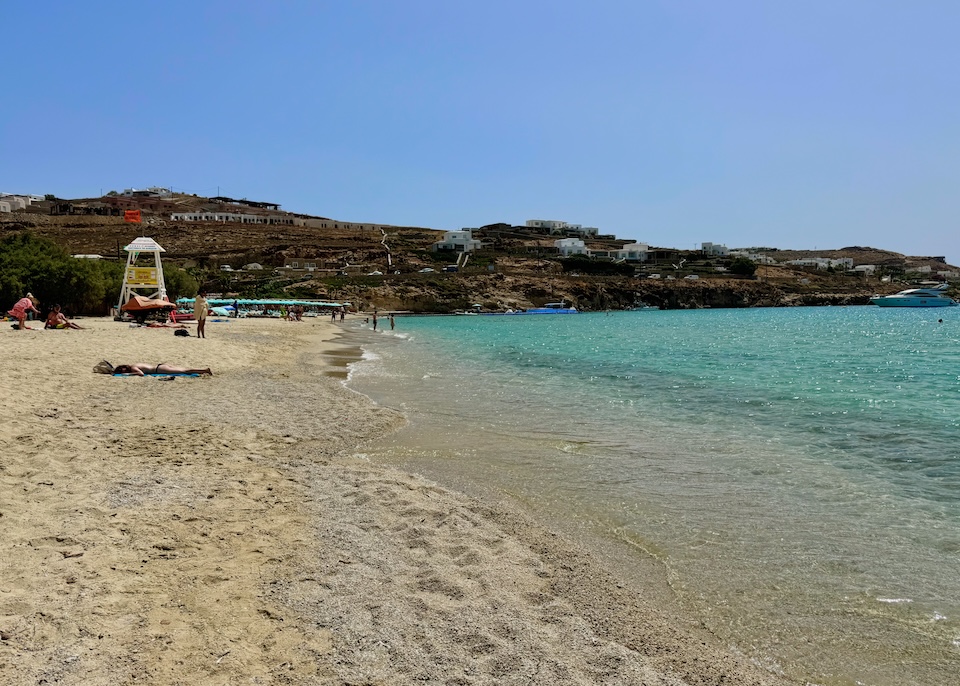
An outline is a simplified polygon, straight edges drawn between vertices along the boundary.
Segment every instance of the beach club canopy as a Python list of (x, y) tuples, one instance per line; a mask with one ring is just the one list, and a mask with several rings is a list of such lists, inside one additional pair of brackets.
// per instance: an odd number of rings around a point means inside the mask
[[(338, 308), (351, 303), (328, 302), (330, 301), (271, 299), (243, 299), (217, 298), (207, 300), (209, 306), (213, 307), (227, 305), (231, 305), (236, 302), (238, 306), (249, 306), (286, 307), (294, 305), (301, 305), (311, 307), (317, 307)], [(177, 300), (177, 304), (194, 304), (194, 298), (183, 297)]]
[(154, 311), (168, 309), (175, 309), (175, 305), (167, 301), (158, 299), (153, 299), (137, 295), (133, 295), (120, 309), (123, 311), (133, 312), (146, 311)]

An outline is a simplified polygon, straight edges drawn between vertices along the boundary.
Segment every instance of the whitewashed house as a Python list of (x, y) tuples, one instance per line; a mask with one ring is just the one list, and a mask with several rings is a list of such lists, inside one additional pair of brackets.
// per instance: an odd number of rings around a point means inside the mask
[(711, 242), (704, 242), (702, 245), (702, 251), (705, 255), (712, 256), (729, 256), (729, 250), (726, 245), (720, 244), (715, 244)]
[(838, 258), (830, 259), (830, 266), (836, 269), (840, 269), (847, 270), (853, 269), (854, 263), (853, 258), (846, 257), (848, 258)]
[(170, 217), (172, 221), (200, 221), (233, 222), (248, 224), (283, 225), (293, 225), (294, 220), (291, 216), (281, 215), (265, 215), (241, 213), (217, 212), (185, 212), (183, 213), (172, 213)]
[(810, 258), (803, 258), (789, 261), (785, 264), (792, 266), (807, 267), (819, 269), (826, 269), (829, 265), (829, 258), (824, 258), (812, 257)]
[(434, 251), (447, 250), (458, 252), (472, 252), (479, 249), (482, 245), (481, 241), (472, 237), (472, 230), (468, 229), (463, 229), (455, 231), (446, 231), (443, 239), (433, 244), (432, 248)]
[(526, 227), (530, 228), (545, 229), (552, 233), (557, 233), (563, 230), (567, 226), (567, 222), (556, 220), (548, 220), (532, 219), (526, 221)]
[(617, 259), (629, 261), (638, 261), (643, 262), (647, 260), (649, 251), (649, 245), (644, 243), (636, 242), (622, 246), (617, 252)]
[(756, 253), (745, 250), (730, 250), (728, 256), (731, 257), (743, 257), (748, 259), (757, 264), (765, 264), (770, 265), (775, 264), (778, 262), (771, 257), (765, 254)]
[(556, 220), (548, 220), (532, 219), (526, 221), (526, 227), (546, 230), (552, 234), (558, 234), (571, 233), (586, 237), (596, 236), (599, 232), (598, 228), (594, 227), (585, 227), (579, 224), (572, 224), (564, 221)]
[[(0, 195), (0, 200), (9, 205), (8, 212), (24, 211), (33, 202), (38, 202), (37, 196), (19, 195), (10, 195)], [(42, 196), (39, 200), (43, 200)]]
[(125, 197), (141, 196), (142, 197), (169, 197), (173, 194), (169, 188), (153, 186), (143, 189), (129, 188), (124, 190), (121, 195)]
[(832, 267), (836, 269), (848, 270), (853, 269), (853, 258), (836, 258), (810, 257), (789, 261), (785, 263), (792, 266), (811, 267), (824, 270)]
[(563, 238), (555, 241), (554, 244), (561, 256), (567, 257), (571, 255), (586, 255), (588, 252), (582, 239), (576, 238)]

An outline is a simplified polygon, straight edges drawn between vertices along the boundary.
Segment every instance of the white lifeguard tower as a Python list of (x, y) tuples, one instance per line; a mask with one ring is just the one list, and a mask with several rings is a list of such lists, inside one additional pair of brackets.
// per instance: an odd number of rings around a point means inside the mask
[[(150, 237), (139, 237), (124, 248), (128, 255), (120, 297), (117, 307), (117, 312), (134, 294), (154, 299), (166, 299), (167, 295), (165, 287), (160, 255), (165, 250)], [(143, 260), (138, 263), (140, 256), (144, 256)], [(149, 264), (152, 258), (152, 265)]]

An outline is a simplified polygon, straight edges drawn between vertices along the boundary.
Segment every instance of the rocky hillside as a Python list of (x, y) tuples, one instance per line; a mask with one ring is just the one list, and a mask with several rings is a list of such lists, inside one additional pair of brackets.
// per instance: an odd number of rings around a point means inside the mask
[[(646, 274), (662, 271), (662, 279), (564, 274), (555, 255), (549, 253), (550, 237), (503, 241), (473, 257), (465, 271), (445, 274), (441, 268), (453, 258), (431, 252), (430, 248), (442, 232), (412, 227), (325, 228), (202, 222), (175, 222), (147, 216), (145, 225), (128, 224), (113, 216), (52, 216), (35, 213), (0, 216), (0, 236), (24, 229), (57, 241), (72, 253), (99, 254), (110, 259), (126, 259), (120, 249), (138, 235), (150, 235), (166, 249), (165, 260), (189, 268), (209, 290), (239, 293), (276, 293), (346, 300), (385, 310), (439, 312), (467, 309), (478, 303), (487, 310), (530, 307), (563, 299), (583, 310), (620, 309), (644, 303), (664, 308), (739, 307), (832, 304), (865, 304), (874, 292), (893, 292), (903, 287), (899, 282), (881, 283), (876, 279), (791, 268), (781, 265), (760, 267), (755, 278), (742, 278), (715, 272), (710, 261), (691, 259), (681, 272), (673, 269), (670, 257), (645, 267)], [(921, 259), (869, 248), (846, 248), (835, 251), (777, 251), (783, 259), (814, 255), (854, 257), (856, 263), (904, 264)], [(318, 267), (314, 272), (284, 270), (284, 261), (294, 257), (311, 259)], [(253, 261), (264, 265), (264, 271), (223, 273), (219, 266), (230, 265), (235, 269)], [(696, 281), (681, 278), (692, 273), (700, 277)], [(431, 273), (418, 273), (424, 266), (436, 270)]]

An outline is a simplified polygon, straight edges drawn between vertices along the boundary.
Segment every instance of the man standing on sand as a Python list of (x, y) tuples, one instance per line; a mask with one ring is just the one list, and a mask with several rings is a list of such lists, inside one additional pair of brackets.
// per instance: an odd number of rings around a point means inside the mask
[(200, 291), (196, 297), (194, 305), (194, 316), (197, 321), (197, 338), (205, 338), (205, 324), (208, 308), (205, 291)]

